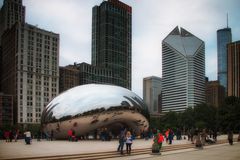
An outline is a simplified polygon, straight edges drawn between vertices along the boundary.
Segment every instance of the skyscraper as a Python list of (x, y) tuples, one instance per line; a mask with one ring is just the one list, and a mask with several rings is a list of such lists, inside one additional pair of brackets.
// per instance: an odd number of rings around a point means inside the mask
[(231, 28), (226, 27), (228, 28), (221, 29), (217, 31), (217, 46), (218, 64), (218, 81), (221, 83), (219, 84), (225, 87), (225, 89), (226, 93), (227, 91), (227, 44), (233, 41), (232, 40)]
[(113, 84), (127, 88), (131, 90), (131, 75), (132, 43), (132, 8), (129, 6), (117, 0), (107, 0), (109, 1), (104, 1), (98, 6), (93, 7), (92, 14), (92, 65), (94, 66), (111, 69), (113, 73)]
[(3, 54), (2, 59), (3, 64), (2, 77), (2, 91), (7, 94), (13, 95), (14, 107), (14, 113), (15, 123), (22, 124), (27, 124), (40, 123), (41, 114), (44, 108), (49, 102), (53, 98), (58, 94), (59, 62), (59, 35), (36, 27), (26, 23), (22, 24), (16, 23), (12, 28), (5, 31), (2, 37), (2, 50)]
[(236, 42), (229, 43), (227, 46), (227, 82), (228, 96), (233, 96), (240, 97), (240, 41), (236, 41)]
[(204, 42), (189, 32), (182, 28), (179, 30), (177, 26), (162, 42), (162, 105), (162, 111), (167, 112), (171, 110), (174, 111), (182, 111), (189, 107), (193, 107), (198, 104), (205, 102), (205, 47)]
[(22, 5), (22, 0), (4, 0), (3, 5), (0, 11), (0, 46), (1, 44), (1, 37), (3, 33), (6, 29), (10, 29), (16, 22), (25, 23), (25, 6)]
[(162, 79), (160, 77), (152, 76), (151, 77), (147, 77), (143, 79), (143, 99), (146, 104), (147, 104), (150, 115), (159, 115), (161, 111), (161, 102), (159, 102), (159, 96), (161, 95), (162, 89)]
[(225, 96), (225, 91), (224, 87), (220, 85), (218, 81), (208, 81), (206, 84), (206, 104), (216, 107), (220, 107), (224, 102)]
[(22, 5), (22, 0), (4, 0), (3, 2), (3, 6), (1, 7), (0, 14), (0, 90), (1, 92), (1, 87), (2, 65), (1, 61), (2, 57), (1, 37), (5, 30), (9, 29), (17, 22), (21, 23), (25, 23), (25, 6)]
[(41, 114), (44, 107), (50, 100), (58, 94), (59, 62), (59, 35), (55, 33), (44, 30), (32, 25), (25, 23), (25, 8), (22, 4), (22, 0), (5, 0), (0, 12), (1, 48), (1, 59), (2, 65), (1, 82), (2, 90), (5, 94), (13, 96), (13, 118), (15, 124), (31, 124), (40, 123)]

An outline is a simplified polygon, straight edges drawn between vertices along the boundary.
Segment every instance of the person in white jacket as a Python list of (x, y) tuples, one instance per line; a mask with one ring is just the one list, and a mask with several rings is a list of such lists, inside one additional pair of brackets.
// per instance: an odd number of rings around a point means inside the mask
[(132, 140), (133, 142), (132, 136), (130, 131), (128, 131), (126, 135), (126, 148), (127, 154), (131, 154), (131, 150)]
[(31, 144), (31, 133), (28, 129), (25, 133), (24, 131), (25, 139), (26, 144)]

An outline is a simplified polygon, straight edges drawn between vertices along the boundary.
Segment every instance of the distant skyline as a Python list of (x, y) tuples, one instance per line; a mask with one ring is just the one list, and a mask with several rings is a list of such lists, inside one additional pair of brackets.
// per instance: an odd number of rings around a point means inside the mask
[[(143, 77), (154, 76), (162, 77), (162, 51), (161, 44), (163, 39), (177, 26), (184, 28), (205, 42), (206, 54), (206, 75), (211, 80), (217, 80), (217, 49), (216, 30), (227, 27), (227, 12), (229, 19), (228, 26), (232, 29), (233, 41), (240, 40), (240, 14), (239, 10), (240, 0), (186, 0), (182, 1), (176, 0), (123, 0), (121, 1), (131, 6), (133, 11), (132, 24), (132, 90), (142, 97)], [(75, 62), (79, 63), (84, 62), (91, 63), (91, 45), (92, 7), (100, 4), (103, 0), (23, 0), (23, 5), (26, 6), (26, 22), (33, 25), (36, 25), (40, 28), (60, 34), (60, 66), (64, 66)], [(0, 0), (0, 6), (2, 6), (4, 0)]]

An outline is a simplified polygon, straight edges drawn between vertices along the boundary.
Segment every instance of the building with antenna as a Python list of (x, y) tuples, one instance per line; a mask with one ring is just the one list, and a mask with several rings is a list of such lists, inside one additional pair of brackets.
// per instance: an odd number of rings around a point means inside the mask
[[(217, 48), (218, 66), (218, 71), (217, 69), (218, 77), (218, 81), (221, 83), (219, 84), (225, 87), (225, 91), (227, 91), (227, 44), (232, 42), (232, 37), (231, 28), (228, 27), (228, 15), (227, 17), (227, 27), (222, 29), (217, 30)], [(228, 93), (224, 94), (227, 95), (227, 94)]]

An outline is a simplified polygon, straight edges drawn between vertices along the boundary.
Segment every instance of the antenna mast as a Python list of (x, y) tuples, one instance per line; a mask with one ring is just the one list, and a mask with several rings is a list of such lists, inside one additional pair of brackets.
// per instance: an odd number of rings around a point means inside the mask
[(227, 14), (227, 29), (228, 27), (228, 12)]

